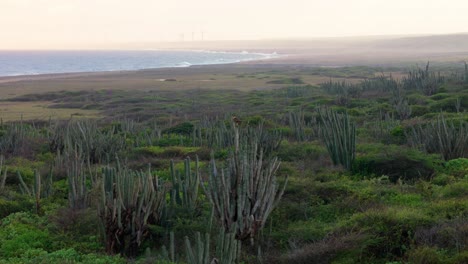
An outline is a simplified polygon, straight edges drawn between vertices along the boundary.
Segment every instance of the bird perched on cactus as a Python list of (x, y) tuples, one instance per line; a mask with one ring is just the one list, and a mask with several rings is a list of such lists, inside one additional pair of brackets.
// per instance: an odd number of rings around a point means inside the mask
[(242, 121), (236, 116), (234, 116), (233, 115), (232, 120), (235, 124), (239, 126), (240, 125)]

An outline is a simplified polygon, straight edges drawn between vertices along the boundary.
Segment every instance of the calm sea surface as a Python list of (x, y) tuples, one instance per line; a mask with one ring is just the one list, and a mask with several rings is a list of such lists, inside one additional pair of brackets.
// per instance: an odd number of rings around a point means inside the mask
[(198, 65), (221, 64), (269, 58), (278, 56), (275, 54), (268, 54), (241, 52), (220, 52), (198, 51), (157, 51), (151, 50), (149, 51), (0, 51), (0, 76), (8, 76), (31, 75), (57, 73), (91, 72), (102, 71), (113, 71), (134, 70), (171, 67), (187, 67), (193, 65)]

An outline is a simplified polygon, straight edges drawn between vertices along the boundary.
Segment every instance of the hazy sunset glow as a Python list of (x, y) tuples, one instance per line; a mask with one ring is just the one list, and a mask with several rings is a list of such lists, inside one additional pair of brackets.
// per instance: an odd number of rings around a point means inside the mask
[(296, 38), (407, 34), (437, 34), (466, 32), (468, 23), (468, 1), (464, 0), (393, 0), (292, 0), (286, 1), (264, 0), (240, 0), (236, 1), (220, 0), (173, 0), (169, 1), (155, 0), (0, 0), (0, 49), (43, 49), (66, 48), (102, 48), (118, 43), (158, 42), (165, 41), (199, 41), (202, 37), (206, 40), (225, 40), (279, 38)]

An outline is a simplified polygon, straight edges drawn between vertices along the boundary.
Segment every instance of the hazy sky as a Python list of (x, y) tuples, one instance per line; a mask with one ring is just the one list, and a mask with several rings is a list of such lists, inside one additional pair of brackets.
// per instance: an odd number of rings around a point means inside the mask
[(191, 41), (193, 31), (195, 40), (200, 40), (202, 31), (206, 40), (282, 38), (331, 37), (340, 36), (406, 34), (433, 34), (463, 32), (468, 32), (468, 0), (272, 0), (0, 0), (0, 49), (45, 48), (83, 48), (102, 47), (112, 43), (175, 41), (181, 40), (183, 34), (185, 41)]

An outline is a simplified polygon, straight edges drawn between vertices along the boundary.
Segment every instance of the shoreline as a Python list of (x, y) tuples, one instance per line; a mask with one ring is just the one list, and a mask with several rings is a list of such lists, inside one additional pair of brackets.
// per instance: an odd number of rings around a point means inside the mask
[(240, 52), (226, 51), (196, 50), (179, 50), (181, 51), (207, 53), (214, 53), (249, 54), (265, 56), (262, 58), (257, 58), (240, 60), (232, 62), (208, 63), (184, 65), (182, 66), (167, 66), (152, 68), (147, 68), (123, 70), (110, 70), (94, 71), (72, 72), (41, 73), (37, 74), (24, 74), (4, 76), (0, 76), (0, 83), (5, 83), (23, 81), (31, 81), (42, 80), (59, 79), (73, 77), (93, 76), (108, 75), (127, 73), (132, 73), (144, 71), (155, 71), (167, 69), (185, 69), (197, 67), (208, 67), (223, 66), (239, 64), (247, 64), (252, 63), (254, 64), (268, 60), (280, 59), (288, 56), (287, 54), (267, 53), (254, 52), (242, 51)]

